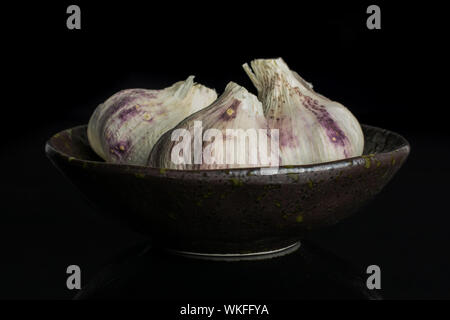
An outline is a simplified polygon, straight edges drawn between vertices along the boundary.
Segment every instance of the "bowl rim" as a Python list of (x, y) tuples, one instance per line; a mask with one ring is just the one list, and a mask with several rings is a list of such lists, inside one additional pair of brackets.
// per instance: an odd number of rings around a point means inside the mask
[[(337, 160), (313, 164), (303, 165), (297, 165), (279, 166), (276, 173), (261, 174), (261, 167), (248, 167), (242, 168), (220, 169), (184, 170), (174, 169), (158, 168), (147, 166), (127, 164), (111, 163), (100, 161), (82, 159), (74, 157), (60, 150), (53, 145), (52, 140), (63, 134), (61, 133), (83, 128), (87, 128), (87, 123), (62, 130), (52, 136), (46, 141), (45, 148), (45, 152), (49, 158), (56, 155), (76, 165), (80, 165), (84, 167), (90, 164), (96, 168), (119, 168), (130, 173), (145, 173), (145, 175), (161, 175), (161, 174), (174, 176), (181, 175), (203, 176), (213, 174), (217, 174), (229, 177), (230, 175), (235, 176), (250, 176), (281, 175), (314, 171), (314, 172), (348, 167), (355, 163), (365, 163), (367, 158), (377, 155), (392, 155), (402, 151), (408, 155), (410, 151), (410, 143), (401, 135), (392, 131), (374, 126), (363, 124), (360, 126), (370, 129), (382, 132), (388, 135), (394, 135), (402, 142), (399, 146), (392, 150), (372, 154), (364, 155)], [(265, 168), (270, 169), (270, 167)]]

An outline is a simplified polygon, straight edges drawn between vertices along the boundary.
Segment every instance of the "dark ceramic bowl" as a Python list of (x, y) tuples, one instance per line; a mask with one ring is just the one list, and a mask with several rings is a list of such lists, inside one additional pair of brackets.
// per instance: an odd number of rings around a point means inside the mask
[(382, 189), (394, 175), (407, 158), (410, 148), (408, 143), (401, 135), (364, 124), (365, 148), (363, 156), (314, 165), (281, 167), (276, 175), (261, 175), (259, 169), (246, 169), (195, 171), (166, 170), (147, 167), (106, 163), (97, 156), (89, 146), (85, 125), (62, 131), (54, 136), (46, 143), (46, 153), (53, 163), (90, 201), (101, 212), (150, 236), (157, 245), (175, 250), (215, 254), (244, 253), (270, 251), (289, 246), (296, 242), (309, 230), (336, 223), (353, 213)]

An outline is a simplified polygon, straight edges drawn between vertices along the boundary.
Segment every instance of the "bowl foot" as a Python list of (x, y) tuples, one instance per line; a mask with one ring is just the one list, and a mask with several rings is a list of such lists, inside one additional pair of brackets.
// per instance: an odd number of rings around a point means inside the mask
[(286, 255), (294, 252), (299, 249), (301, 245), (300, 241), (298, 241), (282, 248), (268, 251), (245, 253), (218, 254), (183, 251), (171, 249), (163, 249), (168, 253), (184, 257), (196, 259), (210, 260), (217, 261), (246, 261), (261, 260), (270, 259)]

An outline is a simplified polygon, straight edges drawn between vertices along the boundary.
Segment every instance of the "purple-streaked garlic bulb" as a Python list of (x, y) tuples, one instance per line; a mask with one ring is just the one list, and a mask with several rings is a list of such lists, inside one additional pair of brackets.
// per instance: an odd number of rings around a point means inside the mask
[(264, 113), (267, 119), (269, 128), (279, 128), (280, 165), (303, 165), (327, 162), (361, 155), (364, 147), (364, 137), (359, 123), (350, 111), (340, 103), (331, 100), (313, 91), (312, 85), (305, 81), (294, 71), (290, 70), (286, 63), (281, 58), (276, 59), (259, 59), (251, 61), (251, 68), (245, 63), (243, 67), (258, 91), (258, 96), (264, 107)]
[(272, 162), (272, 154), (278, 155), (271, 138), (272, 134), (268, 130), (261, 103), (256, 96), (250, 93), (243, 87), (231, 81), (226, 87), (223, 94), (212, 104), (184, 120), (173, 129), (162, 136), (153, 149), (149, 157), (148, 166), (173, 169), (198, 170), (221, 169), (231, 168), (272, 166), (274, 162), (278, 162), (278, 157)]
[(162, 135), (188, 116), (211, 104), (217, 97), (215, 90), (193, 82), (194, 76), (189, 76), (187, 80), (178, 82), (169, 87), (160, 90), (132, 89), (123, 90), (115, 94), (97, 107), (90, 119), (87, 132), (90, 145), (97, 154), (107, 162), (145, 165), (150, 152), (154, 145)]

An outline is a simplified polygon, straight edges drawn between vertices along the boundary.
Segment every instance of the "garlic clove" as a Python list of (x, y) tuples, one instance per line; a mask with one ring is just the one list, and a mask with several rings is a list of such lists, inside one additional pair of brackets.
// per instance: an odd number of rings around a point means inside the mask
[(314, 91), (311, 84), (307, 82), (294, 71), (290, 70), (286, 63), (281, 58), (276, 59), (259, 59), (251, 61), (251, 68), (245, 63), (243, 67), (258, 91), (258, 97), (262, 101), (269, 128), (279, 128), (280, 165), (304, 165), (332, 161), (361, 155), (364, 147), (364, 138), (362, 130), (358, 121), (346, 107), (319, 94)]
[(268, 153), (274, 148), (270, 139), (270, 135), (267, 131), (267, 123), (263, 113), (262, 105), (255, 95), (251, 94), (243, 87), (231, 81), (226, 87), (223, 94), (212, 104), (184, 120), (173, 129), (162, 136), (153, 149), (148, 160), (148, 166), (173, 169), (200, 170), (268, 166), (277, 161), (272, 161), (272, 153)]
[(145, 165), (150, 152), (156, 142), (163, 134), (189, 115), (198, 111), (212, 103), (217, 97), (216, 91), (194, 82), (194, 76), (189, 76), (187, 80), (178, 82), (171, 86), (161, 90), (131, 89), (123, 90), (115, 94), (97, 107), (90, 119), (88, 126), (88, 138), (91, 146), (98, 155), (108, 162)]

